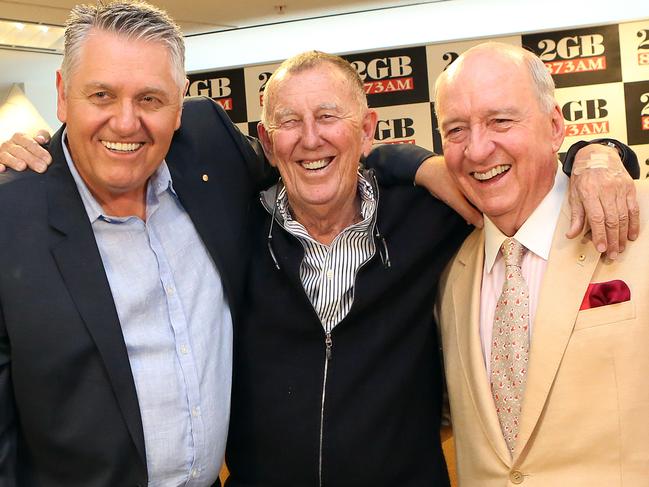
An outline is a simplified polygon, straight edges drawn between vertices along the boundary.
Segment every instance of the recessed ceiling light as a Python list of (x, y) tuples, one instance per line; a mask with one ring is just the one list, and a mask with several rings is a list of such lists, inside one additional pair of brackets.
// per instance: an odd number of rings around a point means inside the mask
[(11, 19), (0, 19), (0, 49), (20, 50), (35, 51), (56, 54), (61, 54), (63, 50), (64, 40), (64, 27), (39, 23), (26, 22), (22, 20), (18, 21)]

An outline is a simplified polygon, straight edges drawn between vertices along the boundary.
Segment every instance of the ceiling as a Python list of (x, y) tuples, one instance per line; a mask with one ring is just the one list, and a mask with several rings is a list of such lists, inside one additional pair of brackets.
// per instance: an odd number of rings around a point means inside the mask
[[(194, 0), (190, 2), (183, 0), (154, 0), (153, 3), (167, 11), (178, 23), (186, 35), (232, 29), (309, 18), (401, 6), (452, 0), (430, 0), (426, 1), (408, 0), (244, 0), (234, 1), (212, 0)], [(0, 0), (0, 19), (16, 21), (62, 25), (65, 21), (71, 8), (78, 3), (84, 3), (77, 0), (50, 0), (46, 2), (42, 0)], [(6, 37), (0, 31), (0, 43), (11, 44), (12, 40)]]

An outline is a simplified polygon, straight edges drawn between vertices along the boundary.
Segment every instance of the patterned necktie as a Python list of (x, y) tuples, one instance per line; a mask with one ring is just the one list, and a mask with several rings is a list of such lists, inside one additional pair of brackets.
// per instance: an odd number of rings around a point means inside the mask
[(526, 249), (513, 238), (507, 238), (500, 249), (505, 261), (505, 279), (502, 292), (495, 309), (491, 355), (491, 388), (502, 431), (510, 452), (513, 453), (518, 435), (520, 417), (527, 372), (529, 345), (529, 291), (521, 271), (522, 258)]

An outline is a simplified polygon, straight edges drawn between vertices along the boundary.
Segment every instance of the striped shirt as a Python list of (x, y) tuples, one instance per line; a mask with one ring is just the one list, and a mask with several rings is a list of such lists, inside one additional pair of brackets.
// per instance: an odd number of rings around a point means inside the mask
[(377, 204), (377, 197), (369, 181), (359, 174), (358, 188), (361, 199), (361, 214), (362, 220), (347, 227), (328, 246), (320, 243), (311, 237), (304, 226), (292, 218), (285, 186), (281, 188), (277, 198), (277, 210), (284, 221), (284, 228), (299, 240), (304, 248), (304, 258), (300, 266), (300, 278), (305, 291), (323, 326), (325, 333), (330, 333), (333, 328), (345, 318), (353, 303), (355, 278), (358, 271), (374, 254), (376, 248), (372, 233)]

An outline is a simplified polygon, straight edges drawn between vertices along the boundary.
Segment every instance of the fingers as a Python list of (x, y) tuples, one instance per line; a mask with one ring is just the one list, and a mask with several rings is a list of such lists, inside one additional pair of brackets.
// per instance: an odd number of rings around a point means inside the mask
[(34, 138), (39, 144), (43, 144), (49, 142), (51, 138), (50, 134), (47, 130), (41, 129), (42, 130), (38, 130)]
[[(614, 187), (609, 191), (604, 192), (603, 197), (607, 199), (602, 203), (605, 208), (607, 235), (614, 235), (617, 231), (618, 241), (618, 251), (623, 252), (629, 240), (635, 240), (639, 232), (639, 210), (634, 183), (628, 174), (616, 172), (613, 183)], [(612, 248), (607, 253), (609, 258), (614, 259), (618, 255), (612, 255)], [(614, 202), (612, 196), (615, 195)]]
[(626, 195), (626, 201), (629, 219), (628, 222), (628, 240), (632, 241), (637, 239), (640, 231), (640, 209), (638, 204), (635, 186), (632, 184)]
[[(18, 171), (21, 171), (27, 168), (26, 163), (21, 159), (14, 156), (7, 147), (8, 141), (0, 145), (0, 163), (6, 168), (11, 168)], [(15, 153), (16, 149), (11, 148)]]
[(11, 139), (0, 144), (0, 164), (18, 171), (22, 171), (28, 168), (38, 172), (43, 172), (47, 169), (47, 165), (51, 162), (51, 158), (48, 152), (44, 149), (33, 139), (21, 133), (15, 133)]
[[(606, 233), (607, 245), (606, 253), (608, 258), (613, 260), (617, 258), (620, 248), (621, 243), (620, 238), (620, 222), (619, 218), (620, 214), (617, 208), (617, 193), (612, 193), (614, 194), (602, 195), (601, 196), (605, 219), (604, 224), (605, 231)], [(624, 240), (626, 242), (626, 234)]]
[(566, 237), (570, 239), (574, 238), (580, 234), (583, 227), (584, 227), (585, 215), (585, 210), (578, 197), (574, 185), (571, 185), (569, 195), (571, 210), (571, 225), (568, 232), (566, 233)]
[(458, 213), (459, 213), (466, 222), (479, 228), (483, 228), (483, 216), (481, 212), (480, 212), (465, 199), (461, 198), (456, 201), (450, 202), (447, 203)]
[(585, 210), (586, 219), (591, 230), (591, 237), (594, 245), (598, 252), (603, 253), (611, 250), (611, 245), (615, 245), (617, 253), (617, 237), (614, 244), (607, 239), (609, 234), (606, 230), (606, 214), (599, 198), (594, 195), (590, 195), (583, 200), (582, 199)]
[(459, 213), (468, 223), (480, 228), (483, 226), (483, 220), (482, 213), (477, 210), (466, 198), (449, 172), (442, 157), (431, 157), (421, 164), (415, 175), (415, 181), (418, 186), (425, 187), (433, 196), (442, 201)]
[(449, 184), (444, 187), (443, 191), (437, 191), (431, 194), (442, 201), (458, 213), (466, 222), (479, 228), (483, 228), (483, 215), (469, 202), (461, 191), (453, 184)]
[[(633, 181), (626, 171), (616, 150), (597, 144), (591, 144), (579, 150), (576, 155), (573, 167), (573, 177), (571, 181), (571, 204), (574, 210), (577, 197), (583, 203), (587, 219), (592, 229), (593, 242), (600, 252), (605, 245), (608, 258), (615, 259), (625, 248), (628, 241), (636, 239), (639, 232), (639, 208)], [(574, 236), (574, 231), (578, 224), (574, 218), (568, 235)], [(573, 185), (577, 188), (575, 192), (576, 196), (573, 201)]]
[(616, 194), (616, 207), (618, 222), (618, 240), (619, 252), (623, 252), (626, 246), (629, 226), (629, 216), (627, 206), (626, 192), (618, 190)]
[(583, 223), (579, 218), (581, 211), (580, 206), (583, 205), (585, 218), (591, 229), (593, 243), (600, 252), (606, 251), (609, 259), (616, 259), (619, 253), (625, 249), (628, 241), (636, 239), (639, 231), (639, 209), (636, 197), (634, 183), (627, 173), (621, 173), (617, 170), (603, 168), (591, 169), (585, 171), (571, 182), (570, 198), (571, 204), (572, 220), (570, 230), (566, 235), (571, 238), (577, 235)]

